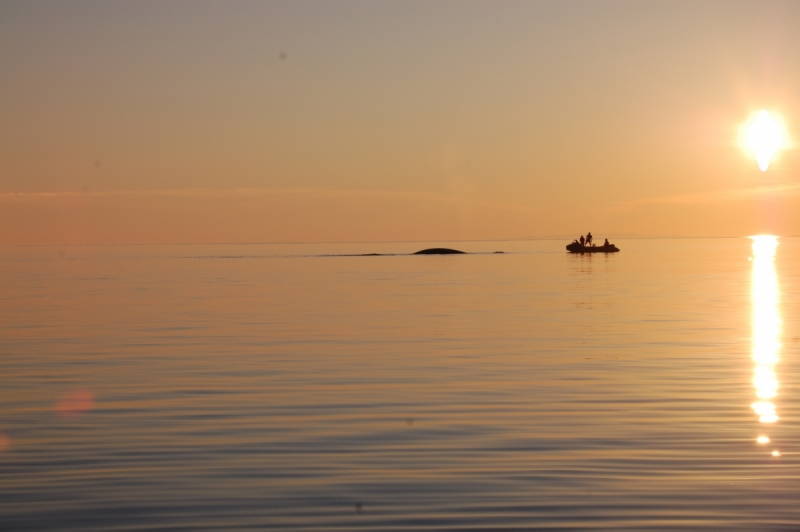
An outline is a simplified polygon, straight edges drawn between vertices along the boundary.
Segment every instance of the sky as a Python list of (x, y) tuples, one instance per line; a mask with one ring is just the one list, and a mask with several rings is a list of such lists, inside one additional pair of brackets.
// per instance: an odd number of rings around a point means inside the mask
[(0, 244), (78, 244), (452, 240), (575, 237), (590, 230), (597, 236), (735, 236), (759, 233), (800, 234), (800, 155), (789, 149), (765, 173), (736, 145), (737, 128), (756, 108), (781, 112), (794, 138), (800, 138), (800, 1), (651, 1), (283, 0), (0, 1), (0, 122)]

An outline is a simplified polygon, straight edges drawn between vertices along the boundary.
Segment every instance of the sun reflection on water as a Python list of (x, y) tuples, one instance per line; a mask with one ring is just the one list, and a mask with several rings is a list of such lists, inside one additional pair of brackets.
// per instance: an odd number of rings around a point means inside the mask
[[(779, 290), (777, 273), (775, 267), (775, 259), (778, 243), (778, 237), (770, 235), (752, 236), (751, 314), (752, 334), (752, 357), (754, 362), (753, 383), (756, 399), (751, 406), (761, 424), (775, 424), (779, 419), (774, 399), (778, 396), (779, 383), (776, 371), (780, 352), (781, 319), (779, 307)], [(761, 445), (771, 442), (769, 436), (762, 434), (755, 440)], [(778, 457), (782, 454), (776, 448), (770, 453), (774, 457)]]

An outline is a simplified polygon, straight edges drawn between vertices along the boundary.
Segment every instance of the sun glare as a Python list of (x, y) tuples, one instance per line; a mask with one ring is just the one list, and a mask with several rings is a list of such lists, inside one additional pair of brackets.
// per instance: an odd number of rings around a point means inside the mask
[(789, 136), (784, 122), (781, 116), (768, 110), (760, 110), (753, 113), (741, 127), (739, 139), (741, 146), (749, 155), (755, 159), (761, 171), (765, 173), (780, 151), (788, 148), (790, 144)]
[[(782, 319), (780, 309), (778, 277), (775, 262), (776, 252), (779, 244), (778, 237), (771, 235), (752, 236), (752, 271), (751, 283), (752, 318), (752, 357), (754, 364), (752, 382), (756, 398), (751, 407), (761, 424), (770, 425), (778, 422), (779, 418), (775, 401), (779, 391), (777, 368), (780, 359)], [(771, 441), (767, 434), (762, 433), (756, 440), (758, 444), (765, 445)]]

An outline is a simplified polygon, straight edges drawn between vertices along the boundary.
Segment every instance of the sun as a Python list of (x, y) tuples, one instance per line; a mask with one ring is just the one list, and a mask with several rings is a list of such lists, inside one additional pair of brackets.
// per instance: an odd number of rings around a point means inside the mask
[(790, 147), (789, 136), (784, 121), (779, 114), (766, 110), (760, 110), (753, 113), (740, 128), (739, 141), (742, 147), (750, 156), (754, 157), (761, 171), (766, 172), (770, 165), (781, 151)]

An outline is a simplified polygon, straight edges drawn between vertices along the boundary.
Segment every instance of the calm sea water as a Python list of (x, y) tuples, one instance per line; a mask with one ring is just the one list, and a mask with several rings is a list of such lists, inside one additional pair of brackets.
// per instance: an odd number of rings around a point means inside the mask
[[(408, 530), (511, 529), (568, 530), (800, 530), (800, 306), (800, 239), (781, 238), (775, 257), (751, 258), (753, 241), (745, 239), (624, 240), (617, 255), (572, 256), (559, 241), (215, 246), (0, 248), (0, 530)], [(458, 256), (319, 256), (368, 252), (409, 252), (435, 244), (490, 253)]]

